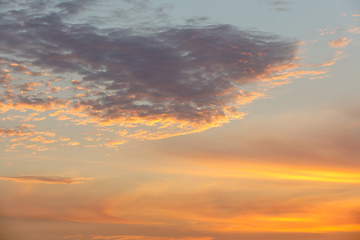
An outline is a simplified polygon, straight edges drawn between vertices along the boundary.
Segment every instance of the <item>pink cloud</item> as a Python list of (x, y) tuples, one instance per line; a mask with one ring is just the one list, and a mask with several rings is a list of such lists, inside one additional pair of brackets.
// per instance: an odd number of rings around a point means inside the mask
[(344, 47), (352, 41), (353, 40), (345, 38), (341, 38), (333, 41), (329, 41), (328, 44), (330, 47), (337, 48), (342, 48)]
[(350, 29), (349, 28), (348, 32), (360, 34), (360, 28), (355, 27)]

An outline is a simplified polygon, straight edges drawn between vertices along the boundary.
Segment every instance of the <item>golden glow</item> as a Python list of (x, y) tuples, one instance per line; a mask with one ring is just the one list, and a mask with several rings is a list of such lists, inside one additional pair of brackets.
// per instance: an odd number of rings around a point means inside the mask
[[(359, 10), (351, 3), (317, 1), (316, 5), (309, 5), (308, 1), (171, 1), (171, 8), (177, 19), (168, 14), (167, 1), (148, 0), (100, 1), (55, 0), (51, 1), (26, 0), (0, 1), (0, 239), (51, 240), (356, 240), (360, 231), (360, 135), (359, 52), (360, 34)], [(193, 13), (204, 15), (192, 18)], [(269, 21), (264, 24), (259, 17)]]

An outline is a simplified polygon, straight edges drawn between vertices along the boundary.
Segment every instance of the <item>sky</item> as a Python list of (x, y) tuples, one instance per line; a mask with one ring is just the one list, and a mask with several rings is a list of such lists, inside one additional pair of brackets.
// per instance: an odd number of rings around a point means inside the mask
[(291, 0), (287, 1), (267, 0), (105, 0), (0, 0), (0, 240), (290, 240), (355, 240), (360, 238), (360, 71), (359, 64), (360, 42), (360, 2), (356, 0)]

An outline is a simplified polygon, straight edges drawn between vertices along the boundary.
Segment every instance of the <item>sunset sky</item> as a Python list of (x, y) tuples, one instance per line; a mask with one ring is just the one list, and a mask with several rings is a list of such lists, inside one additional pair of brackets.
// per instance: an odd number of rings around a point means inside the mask
[(0, 240), (355, 240), (360, 239), (360, 3), (356, 0), (118, 0), (0, 0)]

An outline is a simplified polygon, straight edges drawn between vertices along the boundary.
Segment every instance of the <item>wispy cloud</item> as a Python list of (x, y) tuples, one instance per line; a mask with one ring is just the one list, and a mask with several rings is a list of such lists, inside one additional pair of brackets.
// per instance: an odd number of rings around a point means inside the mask
[(276, 7), (275, 9), (278, 11), (289, 11), (290, 9), (286, 7)]
[(292, 2), (288, 1), (277, 0), (275, 1), (270, 2), (270, 4), (277, 5), (288, 4)]
[(103, 240), (211, 240), (214, 238), (210, 237), (180, 237), (176, 238), (172, 237), (157, 237), (151, 236), (131, 235), (126, 235), (108, 236), (94, 235), (93, 234), (92, 239)]
[(349, 28), (348, 32), (360, 34), (360, 28), (356, 27), (354, 27), (350, 29)]
[(326, 35), (331, 35), (344, 30), (346, 28), (342, 27), (339, 27), (341, 28), (320, 28), (317, 30), (321, 33), (319, 34), (323, 36)]
[(78, 177), (74, 178), (61, 177), (53, 176), (26, 176), (12, 177), (0, 176), (0, 180), (4, 180), (16, 182), (38, 183), (53, 184), (76, 184), (85, 183), (81, 180), (91, 180), (91, 178), (82, 178)]
[(91, 235), (87, 236), (80, 234), (75, 234), (77, 235), (73, 235), (65, 236), (64, 239), (68, 239), (79, 240), (83, 239), (104, 240), (211, 240), (214, 238), (210, 237), (193, 237), (189, 236), (185, 237), (159, 237), (153, 236), (133, 235)]
[(328, 44), (330, 47), (337, 48), (342, 48), (344, 47), (352, 41), (353, 40), (345, 38), (341, 38), (333, 41), (329, 41)]
[(290, 3), (293, 3), (290, 1), (272, 1), (268, 4), (272, 5), (273, 9), (277, 10), (278, 11), (288, 11), (291, 9), (287, 7)]

